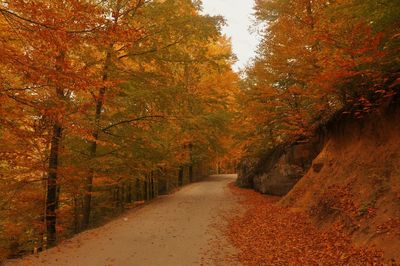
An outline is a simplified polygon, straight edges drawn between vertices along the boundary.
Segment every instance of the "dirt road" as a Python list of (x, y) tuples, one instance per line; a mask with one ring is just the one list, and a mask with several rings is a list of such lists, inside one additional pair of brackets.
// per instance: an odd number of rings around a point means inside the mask
[(50, 266), (54, 265), (61, 266), (67, 265), (80, 266), (104, 266), (108, 265), (117, 266), (156, 266), (216, 265), (209, 258), (210, 240), (214, 238), (221, 238), (228, 251), (235, 252), (224, 239), (222, 235), (210, 224), (223, 222), (220, 216), (221, 212), (232, 210), (239, 204), (227, 188), (227, 184), (235, 179), (235, 175), (213, 176), (202, 182), (192, 184), (183, 188), (175, 194), (161, 197), (143, 208), (130, 211), (118, 219), (109, 223), (103, 227), (85, 232), (61, 244), (57, 247), (46, 251), (37, 256), (30, 256), (21, 260), (8, 263), (7, 265), (43, 265)]

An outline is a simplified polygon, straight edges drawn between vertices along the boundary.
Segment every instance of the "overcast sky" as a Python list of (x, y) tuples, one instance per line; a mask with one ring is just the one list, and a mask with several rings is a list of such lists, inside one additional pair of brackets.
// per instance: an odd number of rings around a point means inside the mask
[(252, 24), (251, 14), (254, 13), (252, 9), (254, 2), (253, 0), (203, 0), (203, 12), (212, 15), (220, 15), (224, 16), (228, 24), (224, 29), (223, 33), (232, 39), (233, 52), (238, 56), (238, 61), (234, 67), (235, 70), (237, 70), (245, 65), (251, 57), (253, 57), (258, 42), (255, 34), (250, 34), (249, 28)]

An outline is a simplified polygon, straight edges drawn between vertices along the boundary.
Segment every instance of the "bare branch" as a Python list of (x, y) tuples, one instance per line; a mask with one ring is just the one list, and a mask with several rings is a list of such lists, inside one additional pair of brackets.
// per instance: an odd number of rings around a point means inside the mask
[(128, 53), (124, 55), (117, 57), (120, 59), (131, 56), (136, 56), (143, 55), (151, 53), (153, 53), (157, 52), (161, 50), (168, 49), (168, 48), (173, 46), (181, 42), (185, 37), (186, 36), (182, 36), (182, 37), (175, 41), (160, 48), (155, 48), (145, 51), (133, 53)]
[(120, 125), (129, 123), (137, 121), (141, 121), (154, 118), (165, 118), (165, 116), (159, 115), (151, 115), (149, 116), (145, 116), (139, 117), (132, 119), (123, 120), (108, 126), (100, 130), (105, 131), (106, 131), (110, 129)]
[(0, 9), (0, 13), (4, 15), (5, 16), (11, 16), (17, 18), (26, 22), (27, 22), (38, 25), (45, 28), (51, 29), (55, 29), (45, 24), (23, 17), (11, 11), (4, 9)]

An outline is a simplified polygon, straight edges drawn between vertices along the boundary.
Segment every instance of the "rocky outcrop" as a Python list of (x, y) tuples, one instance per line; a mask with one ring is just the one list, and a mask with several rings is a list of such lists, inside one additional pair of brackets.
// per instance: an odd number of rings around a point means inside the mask
[(237, 185), (246, 188), (252, 188), (262, 193), (273, 195), (282, 196), (288, 193), (298, 181), (307, 171), (311, 167), (313, 159), (319, 154), (323, 146), (325, 135), (321, 129), (314, 136), (308, 139), (298, 140), (296, 143), (288, 145), (281, 145), (271, 150), (266, 152), (258, 158), (247, 158), (243, 159), (239, 166)]

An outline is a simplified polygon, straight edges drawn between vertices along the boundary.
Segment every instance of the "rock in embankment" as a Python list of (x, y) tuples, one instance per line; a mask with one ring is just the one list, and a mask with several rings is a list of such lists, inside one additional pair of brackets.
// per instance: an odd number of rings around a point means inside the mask
[(248, 188), (252, 188), (262, 193), (267, 194), (281, 196), (287, 194), (311, 166), (313, 160), (321, 150), (324, 142), (324, 135), (320, 132), (313, 137), (307, 140), (298, 141), (290, 145), (281, 145), (265, 153), (259, 158), (247, 158), (243, 159), (239, 167), (237, 184), (241, 187)]

